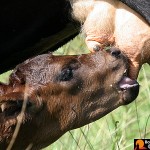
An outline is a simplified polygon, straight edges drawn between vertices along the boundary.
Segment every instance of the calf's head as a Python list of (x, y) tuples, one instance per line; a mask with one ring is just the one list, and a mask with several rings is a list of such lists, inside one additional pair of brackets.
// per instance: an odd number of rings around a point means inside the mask
[(26, 149), (28, 146), (32, 149), (40, 149), (50, 144), (55, 141), (68, 130), (80, 127), (93, 121), (97, 120), (121, 105), (128, 104), (137, 97), (138, 93), (139, 87), (137, 82), (127, 77), (128, 72), (127, 67), (128, 67), (126, 58), (116, 48), (111, 48), (110, 51), (101, 51), (93, 54), (89, 54), (74, 56), (54, 56), (50, 54), (44, 54), (28, 60), (16, 67), (10, 77), (8, 85), (1, 84), (0, 89), (0, 149), (5, 149), (9, 146), (15, 149)]

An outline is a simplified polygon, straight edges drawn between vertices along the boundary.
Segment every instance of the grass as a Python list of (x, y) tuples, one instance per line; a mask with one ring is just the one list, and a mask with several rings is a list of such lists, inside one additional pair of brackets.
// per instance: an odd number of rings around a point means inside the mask
[[(140, 93), (135, 101), (130, 104), (126, 106), (122, 106), (97, 121), (78, 129), (74, 130), (68, 132), (53, 144), (43, 150), (132, 150), (134, 145), (134, 139), (139, 138), (150, 138), (150, 81), (149, 83), (150, 77), (149, 73), (150, 71), (150, 67), (146, 63), (141, 69), (138, 79), (141, 86), (140, 89)], [(79, 36), (61, 48), (59, 48), (57, 52), (55, 52), (56, 55), (71, 54), (71, 55), (84, 53), (88, 53), (88, 51), (81, 36)], [(7, 73), (0, 76), (0, 80), (4, 82), (10, 73), (11, 72), (7, 72)]]

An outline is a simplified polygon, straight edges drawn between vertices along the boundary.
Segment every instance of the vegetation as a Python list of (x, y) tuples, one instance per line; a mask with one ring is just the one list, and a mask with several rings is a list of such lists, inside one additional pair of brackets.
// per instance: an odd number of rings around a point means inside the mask
[[(141, 86), (140, 89), (140, 93), (138, 97), (135, 101), (130, 104), (126, 106), (122, 106), (95, 122), (78, 129), (74, 130), (68, 132), (53, 144), (43, 150), (129, 150), (133, 149), (134, 143), (134, 139), (146, 138), (150, 138), (150, 81), (149, 83), (150, 77), (149, 73), (150, 71), (150, 67), (146, 64), (142, 66), (138, 79)], [(62, 55), (67, 54), (71, 55), (84, 53), (88, 53), (88, 51), (81, 36), (80, 35), (61, 48), (59, 48), (57, 52), (54, 53), (57, 55)], [(7, 76), (11, 73), (9, 72), (0, 76), (0, 81), (4, 81)]]

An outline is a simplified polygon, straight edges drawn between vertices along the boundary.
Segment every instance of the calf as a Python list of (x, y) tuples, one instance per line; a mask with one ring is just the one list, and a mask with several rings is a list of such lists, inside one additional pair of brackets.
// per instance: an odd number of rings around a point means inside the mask
[(24, 149), (30, 149), (35, 150), (43, 148), (47, 146), (55, 141), (66, 132), (69, 130), (81, 127), (102, 117), (121, 105), (127, 104), (133, 101), (138, 96), (139, 86), (137, 82), (127, 77), (128, 71), (128, 62), (125, 56), (116, 48), (112, 48), (107, 51), (101, 51), (94, 53), (75, 56), (55, 56), (51, 54), (44, 54), (28, 60), (18, 65), (10, 76), (9, 84), (5, 85), (1, 83), (0, 88), (0, 149), (13, 149), (17, 150)]

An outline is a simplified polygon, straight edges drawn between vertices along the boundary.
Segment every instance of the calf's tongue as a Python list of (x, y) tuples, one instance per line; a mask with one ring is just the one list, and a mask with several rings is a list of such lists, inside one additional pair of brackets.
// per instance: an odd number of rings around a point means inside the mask
[(138, 82), (135, 80), (133, 80), (128, 77), (123, 77), (119, 84), (120, 89), (124, 89), (122, 90), (127, 89), (134, 87), (139, 86)]

